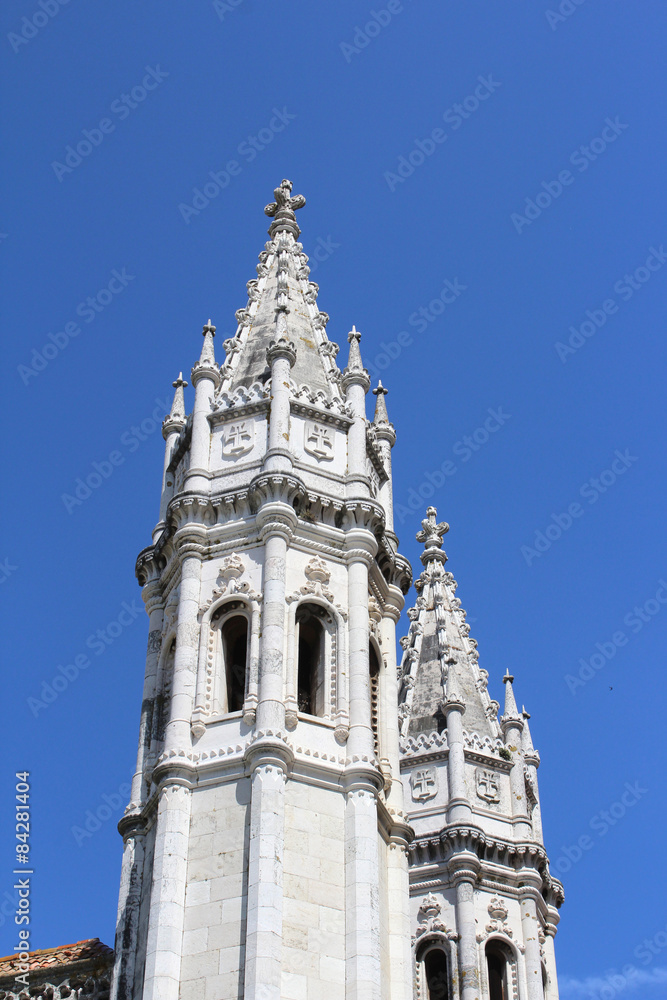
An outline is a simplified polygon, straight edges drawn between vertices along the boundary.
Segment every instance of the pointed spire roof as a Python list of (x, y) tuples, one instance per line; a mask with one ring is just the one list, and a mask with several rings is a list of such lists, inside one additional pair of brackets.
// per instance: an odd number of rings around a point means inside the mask
[(169, 415), (165, 417), (162, 427), (164, 437), (174, 430), (178, 430), (184, 425), (186, 421), (184, 397), (184, 387), (188, 385), (187, 381), (183, 380), (182, 372), (179, 372), (178, 379), (172, 383), (175, 390), (173, 401)]
[(208, 323), (204, 325), (203, 330), (204, 341), (199, 361), (203, 364), (215, 364), (215, 352), (213, 339), (216, 331), (216, 327), (212, 325), (210, 317)]
[(524, 753), (524, 758), (527, 763), (533, 764), (539, 768), (540, 758), (539, 752), (535, 750), (529, 725), (530, 714), (526, 711), (525, 706), (522, 706), (523, 729), (522, 738), (522, 745)]
[(514, 677), (509, 672), (509, 667), (503, 678), (505, 686), (505, 699), (503, 720), (521, 722), (522, 718), (519, 714), (513, 690)]
[(389, 421), (385, 398), (389, 391), (382, 384), (381, 380), (378, 380), (378, 385), (372, 392), (376, 397), (376, 404), (373, 424), (377, 425), (381, 424), (388, 424)]
[(274, 193), (276, 200), (264, 210), (273, 219), (269, 232), (271, 239), (260, 254), (257, 269), (258, 277), (248, 282), (248, 304), (236, 313), (238, 327), (235, 336), (225, 341), (226, 360), (222, 368), (221, 393), (230, 393), (242, 387), (248, 388), (255, 383), (265, 384), (271, 376), (266, 353), (271, 343), (286, 340), (294, 344), (296, 351), (296, 360), (290, 376), (298, 393), (303, 388), (313, 398), (319, 395), (322, 401), (342, 400), (339, 385), (341, 374), (335, 362), (338, 346), (327, 339), (326, 328), (329, 316), (317, 308), (318, 285), (309, 281), (308, 259), (301, 244), (296, 241), (300, 231), (294, 213), (306, 203), (302, 195), (291, 197), (292, 182), (284, 180)]
[(437, 510), (431, 506), (416, 538), (426, 546), (422, 558), (425, 568), (415, 585), (418, 595), (416, 605), (407, 612), (411, 623), (409, 635), (400, 641), (405, 651), (401, 668), (399, 707), (402, 734), (406, 737), (439, 731), (439, 716), (448, 703), (462, 703), (465, 707), (465, 725), (467, 730), (477, 733), (481, 738), (497, 739), (501, 734), (497, 719), (498, 703), (491, 701), (486, 689), (487, 672), (479, 669), (476, 642), (470, 638), (466, 615), (456, 594), (457, 584), (452, 574), (445, 570), (446, 555), (442, 548), (442, 538), (448, 529), (446, 522), (437, 522)]

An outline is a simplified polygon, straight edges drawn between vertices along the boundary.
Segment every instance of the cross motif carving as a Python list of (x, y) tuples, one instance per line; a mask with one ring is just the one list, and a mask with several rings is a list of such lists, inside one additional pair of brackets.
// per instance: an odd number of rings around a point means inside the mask
[(426, 800), (435, 796), (437, 791), (437, 787), (436, 774), (434, 769), (429, 768), (415, 771), (411, 779), (413, 799), (420, 801)]
[(307, 421), (306, 425), (305, 450), (318, 458), (329, 460), (333, 458), (333, 444), (332, 431), (328, 428), (314, 422)]
[(232, 424), (226, 430), (223, 441), (223, 454), (237, 456), (245, 453), (251, 450), (253, 445), (253, 434), (246, 421)]
[(478, 797), (490, 802), (496, 803), (500, 801), (499, 784), (497, 775), (492, 771), (478, 768), (476, 774), (476, 788)]

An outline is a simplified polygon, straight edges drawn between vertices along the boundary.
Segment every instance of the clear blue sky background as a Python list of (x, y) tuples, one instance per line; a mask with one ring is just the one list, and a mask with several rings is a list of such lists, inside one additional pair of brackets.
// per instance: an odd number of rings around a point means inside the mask
[[(663, 997), (667, 962), (664, 884), (664, 656), (667, 608), (654, 598), (667, 571), (664, 531), (664, 315), (667, 275), (659, 250), (666, 243), (664, 5), (655, 0), (632, 4), (587, 0), (556, 20), (556, 1), (406, 0), (365, 48), (350, 49), (372, 6), (349, 0), (315, 4), (159, 2), (68, 3), (36, 31), (22, 20), (40, 10), (36, 0), (10, 0), (1, 10), (5, 153), (1, 250), (5, 265), (5, 475), (2, 603), (4, 652), (0, 899), (12, 888), (13, 771), (28, 769), (32, 776), (35, 948), (96, 936), (112, 944), (122, 843), (114, 828), (122, 808), (79, 845), (72, 833), (129, 779), (134, 766), (147, 630), (146, 617), (136, 618), (100, 653), (85, 645), (89, 636), (117, 620), (123, 602), (140, 606), (133, 562), (157, 519), (163, 447), (158, 425), (180, 368), (188, 378), (208, 315), (217, 325), (220, 356), (267, 235), (263, 208), (284, 176), (309, 200), (299, 219), (305, 252), (329, 256), (314, 269), (332, 338), (343, 344), (353, 322), (363, 332), (363, 355), (389, 387), (388, 408), (398, 432), (394, 461), (396, 503), (420, 509), (396, 517), (403, 550), (419, 565), (415, 533), (429, 499), (452, 527), (445, 546), (496, 698), (507, 666), (515, 674), (517, 698), (532, 712), (548, 852), (567, 889), (556, 950), (564, 998), (598, 995), (610, 971), (632, 963), (638, 972), (616, 996)], [(27, 702), (81, 653), (91, 665), (35, 717)], [(62, 498), (116, 450), (124, 460), (91, 496), (68, 512)], [(232, 159), (240, 165), (227, 187), (195, 216), (178, 209)], [(106, 118), (113, 126), (76, 166), (67, 172), (52, 167)], [(149, 66), (167, 75), (134, 107), (114, 103), (141, 84)], [(247, 139), (269, 128), (276, 109), (291, 117), (251, 159)], [(567, 355), (557, 351), (588, 318), (606, 321)], [(455, 110), (490, 74), (493, 92), (458, 118)], [(609, 470), (617, 450), (628, 456), (621, 475), (603, 475), (604, 494), (586, 483)], [(420, 159), (417, 144), (439, 127), (446, 138)], [(495, 433), (483, 431), (489, 408), (508, 415)], [(15, 932), (3, 916), (0, 953), (11, 952)], [(460, 291), (444, 308), (436, 301), (448, 280)], [(41, 355), (70, 323), (81, 332)], [(599, 669), (583, 666), (584, 684), (567, 683), (597, 651)], [(541, 191), (532, 223), (516, 218)], [(627, 784), (639, 786), (632, 805), (619, 805)], [(658, 935), (657, 954), (635, 950)], [(93, 318), (84, 303), (102, 290)], [(565, 511), (578, 502), (580, 514), (569, 526)], [(587, 836), (580, 861), (571, 848)], [(442, 485), (447, 460), (457, 469)]]

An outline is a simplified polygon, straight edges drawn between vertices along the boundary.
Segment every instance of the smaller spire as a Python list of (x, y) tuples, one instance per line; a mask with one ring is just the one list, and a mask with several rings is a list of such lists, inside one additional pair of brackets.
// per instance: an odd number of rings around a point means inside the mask
[(384, 397), (387, 395), (389, 390), (383, 386), (381, 380), (378, 380), (378, 384), (376, 388), (372, 390), (374, 395), (376, 395), (376, 405), (374, 419), (374, 425), (389, 423), (388, 413)]
[(354, 325), (348, 335), (348, 341), (350, 345), (348, 363), (347, 367), (350, 371), (355, 370), (363, 371), (363, 366), (359, 344), (361, 337), (361, 333), (356, 330), (356, 326)]
[(213, 339), (216, 331), (216, 327), (212, 325), (210, 317), (208, 323), (204, 325), (203, 330), (204, 342), (200, 358), (200, 363), (215, 364), (215, 355)]
[(184, 425), (185, 421), (184, 387), (188, 385), (187, 381), (183, 380), (182, 372), (179, 372), (179, 376), (177, 380), (172, 383), (175, 391), (171, 409), (169, 414), (164, 420), (162, 425), (163, 435), (166, 438), (168, 434), (175, 430), (179, 430)]
[(508, 719), (519, 720), (520, 718), (513, 690), (513, 685), (514, 677), (509, 672), (508, 667), (502, 681), (505, 683), (505, 696), (504, 717)]
[(522, 716), (524, 723), (522, 738), (522, 745), (526, 762), (539, 768), (540, 756), (534, 747), (528, 721), (531, 715), (526, 711), (525, 706), (522, 706)]

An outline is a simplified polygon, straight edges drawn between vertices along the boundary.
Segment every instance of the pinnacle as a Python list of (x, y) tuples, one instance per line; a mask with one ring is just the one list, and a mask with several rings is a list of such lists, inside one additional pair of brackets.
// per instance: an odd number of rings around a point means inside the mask
[(274, 190), (275, 201), (264, 208), (265, 214), (273, 219), (268, 231), (272, 239), (279, 233), (285, 232), (291, 234), (296, 240), (300, 234), (300, 229), (296, 220), (295, 211), (306, 205), (306, 199), (301, 195), (290, 197), (293, 185), (289, 179), (283, 179), (280, 186)]
[(509, 672), (508, 668), (502, 680), (506, 684), (505, 693), (504, 716), (519, 719), (519, 715), (513, 690), (513, 684), (514, 678)]
[(381, 380), (378, 380), (378, 384), (373, 393), (376, 397), (376, 405), (374, 419), (374, 425), (389, 423), (388, 413), (385, 401), (385, 397), (389, 390), (383, 386)]
[(185, 422), (185, 418), (184, 387), (189, 384), (183, 379), (182, 372), (179, 372), (179, 376), (177, 380), (172, 383), (175, 390), (174, 396), (170, 412), (163, 422), (163, 435), (166, 437), (171, 431), (179, 429)]
[(363, 371), (363, 366), (359, 344), (361, 337), (361, 333), (356, 330), (356, 326), (353, 325), (352, 329), (348, 335), (348, 341), (350, 345), (348, 363), (348, 368), (350, 371), (354, 370)]
[(199, 360), (201, 364), (215, 365), (215, 355), (213, 339), (215, 335), (216, 327), (211, 324), (210, 318), (207, 324), (204, 325), (203, 330), (204, 342)]

